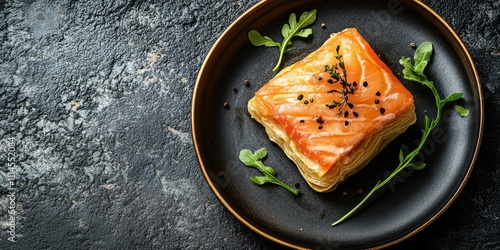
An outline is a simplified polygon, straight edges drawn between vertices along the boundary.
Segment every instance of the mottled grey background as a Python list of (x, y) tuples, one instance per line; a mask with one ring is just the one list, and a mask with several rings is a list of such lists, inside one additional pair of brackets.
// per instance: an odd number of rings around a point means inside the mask
[[(174, 0), (153, 1), (143, 0), (85, 1), (61, 0), (0, 0), (0, 249), (275, 249), (279, 247), (246, 228), (226, 211), (209, 189), (202, 176), (193, 149), (190, 131), (190, 112), (191, 96), (198, 71), (206, 55), (218, 36), (234, 20), (258, 1), (228, 0), (210, 0), (202, 1)], [(500, 249), (500, 157), (498, 123), (500, 116), (500, 100), (496, 91), (500, 84), (500, 0), (454, 1), (423, 0), (449, 22), (466, 44), (476, 62), (484, 90), (486, 114), (484, 141), (476, 167), (465, 189), (448, 211), (422, 232), (397, 246), (407, 248), (418, 244), (427, 249)], [(9, 188), (7, 163), (16, 163), (16, 243), (9, 242)], [(15, 142), (15, 160), (8, 160), (9, 141)]]

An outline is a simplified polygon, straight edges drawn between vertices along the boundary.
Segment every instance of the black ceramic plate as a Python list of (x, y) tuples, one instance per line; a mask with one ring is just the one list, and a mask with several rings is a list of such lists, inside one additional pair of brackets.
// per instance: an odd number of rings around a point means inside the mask
[[(447, 209), (462, 189), (473, 167), (481, 139), (483, 123), (483, 105), (479, 80), (473, 63), (465, 47), (453, 30), (434, 12), (418, 1), (360, 1), (329, 1), (316, 0), (300, 1), (275, 0), (260, 2), (245, 13), (232, 24), (215, 43), (200, 71), (193, 98), (192, 117), (192, 130), (195, 149), (204, 175), (210, 187), (221, 202), (237, 219), (262, 236), (287, 246), (301, 248), (365, 248), (391, 245), (413, 235), (432, 222)], [(313, 36), (306, 39), (295, 39), (292, 49), (285, 54), (284, 66), (289, 65), (315, 50), (333, 33), (349, 27), (356, 27), (395, 74), (414, 95), (418, 122), (389, 145), (363, 170), (340, 185), (337, 190), (327, 194), (317, 193), (308, 187), (293, 163), (288, 159), (278, 146), (270, 142), (262, 126), (250, 118), (246, 108), (247, 102), (262, 85), (275, 75), (271, 70), (278, 57), (277, 48), (254, 47), (248, 40), (247, 31), (254, 29), (281, 42), (281, 28), (292, 12), (298, 14), (317, 8), (317, 20), (313, 26)], [(413, 149), (419, 141), (423, 115), (433, 116), (435, 111), (432, 94), (426, 87), (403, 79), (398, 61), (403, 56), (412, 57), (414, 52), (409, 43), (419, 44), (425, 40), (433, 43), (435, 52), (427, 69), (427, 76), (434, 81), (442, 97), (454, 92), (464, 92), (463, 99), (457, 103), (471, 110), (469, 117), (460, 117), (453, 109), (453, 105), (446, 106), (443, 119), (416, 159), (428, 164), (423, 171), (407, 171), (401, 174), (377, 195), (376, 199), (355, 216), (335, 227), (331, 227), (332, 222), (339, 218), (364, 197), (356, 192), (361, 189), (365, 192), (396, 167), (399, 147), (403, 143)], [(244, 148), (255, 150), (264, 146), (270, 151), (265, 163), (275, 168), (280, 179), (292, 185), (298, 182), (303, 193), (297, 197), (276, 185), (256, 186), (248, 176), (261, 174), (255, 169), (246, 167), (238, 161), (239, 151)], [(250, 87), (244, 86), (244, 80), (250, 81)], [(224, 102), (228, 102), (229, 108), (224, 107)], [(327, 28), (320, 27), (323, 22)]]

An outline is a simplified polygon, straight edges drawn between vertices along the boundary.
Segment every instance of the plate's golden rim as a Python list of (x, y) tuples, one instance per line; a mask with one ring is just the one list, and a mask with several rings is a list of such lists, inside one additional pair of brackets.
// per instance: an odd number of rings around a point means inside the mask
[[(471, 174), (478, 156), (483, 134), (484, 122), (484, 103), (480, 79), (474, 62), (467, 48), (461, 39), (450, 25), (438, 14), (428, 6), (418, 0), (411, 0), (411, 3), (433, 17), (433, 22), (443, 27), (453, 39), (452, 43), (460, 49), (468, 64), (472, 80), (477, 86), (479, 101), (479, 108), (480, 112), (479, 117), (480, 121), (479, 126), (478, 142), (475, 148), (472, 160), (468, 168), (466, 175), (460, 184), (457, 190), (441, 210), (419, 227), (404, 236), (385, 244), (372, 248), (379, 249), (391, 246), (403, 241), (413, 236), (428, 226), (443, 214), (451, 205), (456, 199), (463, 189)], [(265, 238), (284, 246), (296, 249), (305, 249), (301, 247), (282, 240), (266, 233), (257, 228), (243, 218), (238, 212), (233, 209), (219, 192), (216, 186), (212, 181), (201, 158), (196, 131), (197, 119), (195, 113), (199, 105), (204, 105), (199, 102), (198, 89), (200, 85), (200, 81), (203, 77), (204, 71), (208, 64), (209, 59), (214, 53), (216, 47), (233, 29), (242, 20), (264, 6), (269, 0), (262, 0), (246, 11), (231, 24), (221, 35), (214, 44), (208, 53), (206, 58), (200, 69), (194, 89), (193, 94), (191, 110), (191, 126), (192, 138), (195, 151), (203, 175), (210, 188), (226, 209), (238, 220), (250, 229)]]

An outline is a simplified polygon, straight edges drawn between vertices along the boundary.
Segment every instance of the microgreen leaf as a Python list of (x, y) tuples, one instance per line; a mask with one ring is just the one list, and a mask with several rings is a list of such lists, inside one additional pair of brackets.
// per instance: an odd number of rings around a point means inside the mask
[(406, 158), (408, 154), (408, 147), (406, 145), (402, 144), (400, 149), (399, 156), (399, 161), (401, 165)]
[(432, 54), (433, 48), (432, 44), (429, 42), (423, 42), (416, 50), (414, 55), (415, 67), (415, 72), (422, 74)]
[(248, 149), (241, 149), (239, 156), (240, 161), (248, 167), (252, 167), (257, 169), (263, 173), (263, 176), (250, 176), (250, 178), (255, 184), (262, 185), (266, 183), (272, 183), (276, 184), (297, 195), (301, 192), (301, 191), (290, 186), (284, 183), (276, 178), (276, 171), (271, 167), (265, 165), (261, 160), (267, 156), (267, 148), (263, 148), (256, 150), (254, 154)]
[(281, 32), (284, 39), (282, 43), (276, 42), (266, 36), (262, 36), (258, 31), (254, 30), (249, 31), (248, 35), (249, 39), (254, 46), (261, 46), (263, 45), (267, 47), (279, 47), (279, 56), (278, 61), (272, 71), (276, 71), (281, 65), (284, 54), (287, 50), (287, 46), (292, 45), (291, 39), (294, 37), (300, 37), (305, 38), (312, 34), (312, 29), (306, 27), (314, 23), (316, 19), (316, 15), (317, 11), (314, 9), (311, 11), (307, 11), (303, 13), (297, 22), (295, 13), (291, 13), (288, 20), (288, 23), (283, 25)]
[(303, 29), (298, 32), (297, 32), (295, 36), (296, 36), (300, 37), (305, 38), (312, 34), (313, 32), (311, 28), (305, 28), (307, 29)]
[(275, 47), (279, 47), (281, 43), (273, 41), (270, 37), (266, 36), (262, 36), (259, 32), (255, 30), (251, 30), (248, 34), (248, 37), (251, 42), (254, 46), (258, 46)]
[[(316, 14), (317, 12), (314, 8), (312, 11), (308, 12), (307, 11), (302, 14), (299, 19), (299, 22), (295, 25), (297, 29), (301, 29), (314, 23), (316, 19)], [(294, 26), (293, 28), (291, 24), (292, 29), (294, 29)]]
[(402, 148), (399, 153), (399, 161), (400, 163), (403, 162), (404, 158), (404, 154)]
[(424, 117), (424, 129), (430, 127), (431, 122), (429, 117), (426, 115)]
[(404, 157), (405, 157), (407, 156), (409, 151), (408, 152), (408, 147), (404, 144), (402, 144), (401, 147), (401, 149), (400, 149), (403, 153)]
[(293, 27), (297, 25), (296, 17), (295, 13), (291, 13), (289, 17), (288, 23), (283, 25), (283, 27), (281, 31), (283, 38), (286, 38), (291, 35), (289, 34), (292, 32), (292, 28), (290, 27)]
[[(403, 72), (405, 79), (418, 82), (430, 89), (434, 97), (437, 110), (436, 117), (432, 119), (427, 116), (424, 116), (424, 128), (421, 129), (422, 135), (419, 144), (413, 151), (409, 152), (407, 147), (403, 145), (402, 146), (399, 153), (399, 164), (393, 172), (386, 178), (382, 181), (378, 181), (376, 185), (371, 190), (356, 206), (339, 219), (331, 225), (335, 226), (351, 216), (370, 198), (372, 194), (385, 185), (401, 171), (406, 168), (412, 168), (416, 170), (421, 170), (426, 167), (426, 163), (418, 163), (412, 162), (415, 156), (417, 156), (425, 143), (432, 130), (436, 127), (440, 120), (442, 115), (442, 109), (446, 103), (457, 100), (462, 97), (463, 93), (453, 93), (444, 99), (442, 99), (435, 87), (433, 82), (428, 80), (423, 71), (428, 64), (433, 50), (431, 42), (424, 42), (416, 49), (414, 57), (414, 64), (412, 64), (411, 59), (403, 57), (399, 62), (404, 67)], [(462, 110), (458, 105), (454, 107), (460, 115), (464, 115), (469, 112)]]
[(250, 176), (250, 178), (255, 184), (262, 185), (268, 182), (268, 177), (266, 176)]
[(256, 161), (257, 160), (261, 160), (267, 156), (267, 152), (268, 153), (266, 148), (262, 148), (257, 150), (256, 150), (254, 154), (253, 155)]
[(424, 70), (428, 63), (428, 61), (421, 61), (417, 66), (416, 64), (414, 71), (418, 74), (422, 74)]
[(425, 163), (421, 163), (417, 164), (415, 163), (412, 163), (408, 164), (408, 166), (414, 168), (416, 170), (421, 170), (425, 168), (426, 164)]
[(454, 105), (456, 106), (454, 107), (457, 112), (460, 116), (465, 117), (469, 115), (470, 111), (462, 106), (458, 105)]
[(450, 102), (455, 101), (459, 99), (463, 96), (463, 93), (453, 93), (451, 94), (444, 99), (442, 101), (443, 104)]
[(419, 75), (414, 71), (413, 66), (411, 60), (411, 58), (407, 58), (403, 57), (403, 58), (399, 60), (400, 64), (404, 66), (403, 72), (404, 76), (405, 79), (413, 81), (417, 81), (417, 82), (422, 80), (422, 76)]
[(257, 161), (261, 159), (256, 159), (251, 151), (247, 149), (244, 149), (240, 151), (239, 160), (242, 162), (247, 166), (257, 166)]

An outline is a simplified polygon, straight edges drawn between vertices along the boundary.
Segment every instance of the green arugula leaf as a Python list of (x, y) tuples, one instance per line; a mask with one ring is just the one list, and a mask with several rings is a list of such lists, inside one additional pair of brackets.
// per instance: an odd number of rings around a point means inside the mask
[(460, 116), (465, 117), (469, 115), (470, 111), (467, 109), (459, 105), (455, 105), (455, 107), (454, 107), (457, 112)]
[(250, 176), (250, 179), (255, 183), (259, 185), (262, 185), (268, 182), (268, 177), (266, 176)]
[(281, 33), (284, 38), (287, 38), (290, 34), (292, 32), (292, 28), (290, 27), (293, 27), (297, 25), (296, 17), (295, 13), (291, 13), (289, 17), (288, 24), (284, 24), (283, 29), (282, 27)]
[(267, 152), (268, 153), (266, 148), (262, 148), (257, 150), (256, 150), (254, 154), (253, 155), (256, 161), (257, 160), (261, 160), (267, 156)]
[(417, 65), (415, 67), (414, 72), (416, 72), (418, 74), (422, 74), (424, 70), (428, 63), (428, 61), (422, 61)]
[(431, 122), (430, 118), (426, 115), (424, 117), (424, 127), (423, 131), (424, 130), (429, 127), (431, 126)]
[(258, 46), (275, 47), (273, 46), (279, 47), (281, 43), (273, 41), (270, 37), (266, 36), (262, 36), (259, 32), (255, 30), (251, 30), (248, 34), (248, 37), (251, 42), (254, 46)]
[(295, 13), (292, 13), (289, 17), (288, 23), (283, 26), (281, 33), (284, 39), (281, 43), (273, 41), (272, 39), (266, 36), (262, 36), (260, 33), (255, 30), (249, 31), (248, 36), (249, 39), (254, 46), (279, 47), (279, 56), (278, 61), (272, 71), (276, 71), (281, 65), (284, 54), (287, 50), (287, 46), (292, 45), (291, 39), (295, 37), (300, 37), (305, 38), (311, 35), (313, 31), (311, 28), (305, 28), (314, 23), (316, 19), (316, 15), (317, 11), (315, 9), (308, 12), (304, 12), (297, 21)]
[(295, 36), (299, 37), (306, 38), (313, 33), (313, 32), (311, 28), (305, 28), (307, 29), (303, 29), (296, 33)]
[(408, 154), (408, 147), (406, 145), (402, 144), (399, 152), (399, 162), (401, 165), (407, 156)]
[(403, 151), (404, 150), (400, 149), (399, 156), (399, 161), (400, 163), (403, 162), (405, 156)]
[(403, 145), (402, 143), (400, 151), (401, 150), (403, 152), (403, 156), (405, 157), (407, 156), (409, 151), (408, 152), (408, 148), (404, 143)]
[[(435, 87), (433, 82), (428, 80), (424, 73), (424, 69), (428, 64), (431, 57), (433, 48), (431, 42), (424, 42), (416, 49), (414, 57), (414, 64), (412, 64), (411, 59), (403, 57), (399, 62), (404, 67), (403, 72), (405, 79), (421, 83), (423, 85), (429, 88), (433, 94), (437, 111), (436, 116), (433, 120), (426, 115), (424, 119), (421, 139), (418, 145), (413, 151), (409, 152), (407, 147), (402, 145), (398, 156), (399, 160), (399, 164), (396, 168), (387, 178), (382, 181), (378, 181), (376, 185), (371, 190), (356, 206), (339, 219), (331, 225), (335, 226), (342, 222), (354, 214), (375, 192), (386, 184), (401, 171), (406, 168), (412, 168), (416, 170), (421, 170), (426, 167), (426, 163), (416, 163), (412, 162), (415, 156), (417, 156), (434, 128), (436, 127), (440, 120), (442, 115), (442, 109), (446, 103), (457, 100), (463, 96), (463, 93), (453, 93), (444, 99), (442, 99)], [(455, 108), (460, 115), (467, 115), (469, 111), (462, 110), (460, 106), (456, 105)]]
[(408, 167), (411, 167), (415, 169), (416, 170), (421, 170), (425, 168), (426, 164), (424, 163), (414, 164), (416, 163), (412, 163), (408, 164)]
[(421, 75), (419, 75), (413, 70), (413, 66), (411, 60), (411, 58), (406, 58), (404, 57), (398, 62), (405, 67), (403, 70), (404, 78), (408, 80), (415, 81), (419, 82), (420, 81), (424, 80)]
[(428, 42), (423, 42), (416, 50), (414, 55), (415, 67), (414, 71), (417, 73), (422, 74), (426, 66), (429, 61), (432, 54), (433, 48), (432, 43)]
[(261, 160), (267, 156), (267, 148), (262, 148), (257, 150), (253, 153), (248, 149), (241, 149), (239, 156), (240, 161), (248, 167), (252, 167), (257, 169), (263, 173), (263, 176), (250, 176), (250, 178), (255, 184), (262, 185), (266, 183), (273, 183), (282, 187), (296, 195), (298, 195), (301, 191), (290, 186), (284, 183), (275, 177), (277, 172), (271, 167), (265, 165)]
[(258, 165), (257, 161), (261, 159), (256, 159), (251, 151), (247, 149), (244, 149), (240, 151), (239, 159), (247, 166), (250, 166), (255, 167)]
[(451, 94), (441, 101), (443, 105), (446, 103), (458, 100), (459, 99), (463, 96), (463, 93), (453, 93)]

